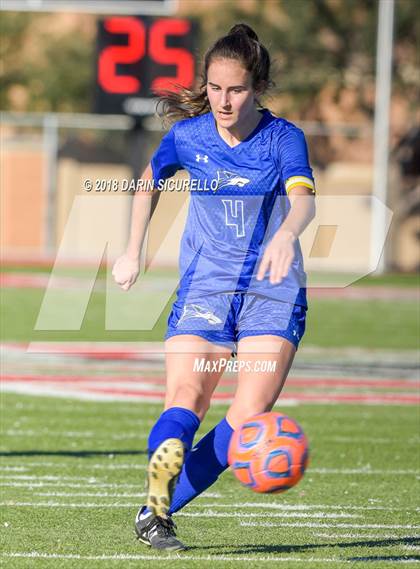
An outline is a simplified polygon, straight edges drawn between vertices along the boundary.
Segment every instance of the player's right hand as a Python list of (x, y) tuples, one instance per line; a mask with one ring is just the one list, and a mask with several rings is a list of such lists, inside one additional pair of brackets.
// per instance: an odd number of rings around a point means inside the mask
[(115, 281), (123, 290), (128, 291), (130, 287), (134, 284), (138, 276), (139, 272), (139, 263), (138, 259), (135, 259), (124, 254), (115, 261), (112, 271), (113, 276)]

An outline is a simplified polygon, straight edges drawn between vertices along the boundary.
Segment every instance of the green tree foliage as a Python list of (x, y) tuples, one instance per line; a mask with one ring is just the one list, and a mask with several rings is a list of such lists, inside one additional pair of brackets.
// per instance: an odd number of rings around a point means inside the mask
[[(274, 59), (277, 88), (274, 94), (288, 96), (290, 111), (298, 109), (302, 115), (311, 114), (315, 119), (317, 98), (326, 87), (330, 88), (337, 100), (344, 89), (356, 89), (359, 109), (369, 116), (373, 114), (372, 88), (374, 84), (375, 74), (378, 0), (260, 0), (249, 5), (237, 4), (228, 0), (220, 0), (211, 20), (205, 22), (208, 34), (213, 39), (226, 32), (233, 23), (243, 21), (254, 27), (261, 39), (269, 49)], [(404, 93), (409, 85), (414, 99), (419, 84), (415, 72), (416, 50), (416, 40), (419, 36), (419, 20), (416, 16), (418, 5), (417, 0), (395, 0), (395, 31), (393, 88)]]
[(90, 112), (92, 105), (92, 92), (94, 67), (93, 62), (94, 53), (91, 38), (87, 41), (81, 41), (70, 32), (62, 37), (55, 37), (45, 45), (45, 63), (35, 67), (31, 74), (31, 80), (36, 82), (39, 87), (31, 100), (38, 110), (44, 110), (46, 101), (50, 111), (79, 111)]
[[(253, 26), (272, 54), (275, 63), (277, 88), (272, 95), (282, 97), (282, 108), (287, 112), (299, 111), (301, 117), (317, 118), (317, 105), (321, 94), (327, 87), (338, 100), (343, 90), (352, 89), (356, 94), (358, 108), (368, 117), (372, 117), (375, 67), (378, 0), (256, 0), (245, 3), (232, 0), (214, 0), (213, 4), (192, 0), (184, 3), (183, 15), (198, 18), (202, 28), (200, 52), (204, 52), (209, 43), (225, 32), (235, 23), (244, 21)], [(4, 109), (13, 108), (12, 90), (17, 86), (26, 91), (26, 110), (51, 111), (89, 111), (91, 107), (94, 65), (94, 16), (85, 15), (92, 23), (91, 32), (69, 28), (63, 31), (46, 29), (39, 22), (54, 22), (53, 16), (2, 12), (0, 16), (0, 31), (1, 37), (0, 106)], [(418, 0), (395, 0), (395, 30), (393, 92), (403, 93), (406, 100), (414, 106), (419, 86), (418, 72), (416, 62), (420, 24), (417, 17)]]
[(420, 33), (419, 2), (416, 0), (398, 0), (396, 6), (395, 30), (394, 33), (396, 39), (394, 47), (394, 83), (398, 91), (404, 95), (404, 97), (413, 109), (417, 109), (420, 89), (420, 74), (419, 63), (420, 59), (419, 52)]
[(24, 13), (0, 12), (1, 58), (1, 70), (0, 105), (3, 111), (16, 108), (12, 90), (18, 86), (25, 95), (25, 111), (89, 111), (91, 107), (91, 96), (93, 80), (93, 65), (94, 43), (93, 38), (72, 27), (61, 32), (57, 29), (48, 29), (45, 23), (53, 19), (47, 20), (45, 16)]
[(0, 108), (5, 109), (9, 108), (8, 95), (8, 90), (14, 85), (21, 85), (25, 84), (24, 62), (21, 47), (24, 40), (31, 17), (27, 14), (14, 15), (7, 13), (0, 13)]

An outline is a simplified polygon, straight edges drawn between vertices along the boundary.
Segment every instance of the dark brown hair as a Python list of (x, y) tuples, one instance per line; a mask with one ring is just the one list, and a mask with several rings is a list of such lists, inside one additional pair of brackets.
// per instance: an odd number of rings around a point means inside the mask
[(257, 35), (252, 28), (245, 24), (237, 24), (231, 28), (228, 34), (218, 39), (207, 51), (204, 57), (203, 68), (201, 76), (201, 82), (198, 88), (194, 90), (181, 88), (176, 92), (166, 92), (159, 98), (158, 111), (167, 121), (172, 122), (185, 118), (195, 117), (210, 111), (210, 107), (207, 95), (207, 75), (210, 64), (216, 59), (232, 59), (240, 61), (246, 70), (251, 73), (253, 88), (262, 94), (274, 84), (270, 77), (270, 70), (271, 60), (267, 49), (260, 43)]

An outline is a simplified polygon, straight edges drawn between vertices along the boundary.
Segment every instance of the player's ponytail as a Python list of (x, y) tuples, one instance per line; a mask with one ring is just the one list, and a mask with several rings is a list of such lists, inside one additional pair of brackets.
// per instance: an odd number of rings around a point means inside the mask
[(242, 23), (232, 27), (228, 34), (218, 39), (207, 51), (204, 57), (203, 68), (200, 85), (197, 89), (193, 90), (182, 88), (175, 92), (166, 92), (160, 97), (159, 106), (159, 114), (170, 122), (193, 117), (209, 112), (210, 108), (206, 90), (208, 69), (214, 59), (230, 59), (239, 60), (247, 71), (251, 72), (254, 90), (262, 94), (273, 85), (270, 75), (270, 56), (268, 50), (260, 43), (257, 35), (252, 28)]

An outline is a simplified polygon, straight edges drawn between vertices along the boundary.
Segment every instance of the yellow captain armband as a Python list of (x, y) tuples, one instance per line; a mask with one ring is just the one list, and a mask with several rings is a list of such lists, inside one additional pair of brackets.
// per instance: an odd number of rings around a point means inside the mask
[(285, 183), (285, 188), (288, 195), (290, 190), (297, 186), (303, 186), (311, 189), (314, 194), (316, 193), (314, 181), (310, 178), (303, 176), (293, 176), (288, 178)]

